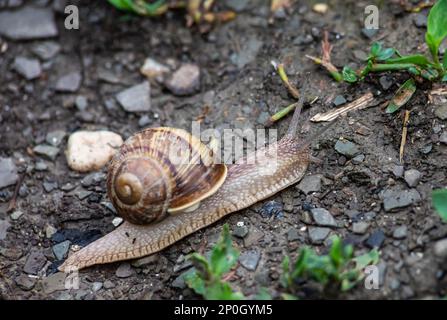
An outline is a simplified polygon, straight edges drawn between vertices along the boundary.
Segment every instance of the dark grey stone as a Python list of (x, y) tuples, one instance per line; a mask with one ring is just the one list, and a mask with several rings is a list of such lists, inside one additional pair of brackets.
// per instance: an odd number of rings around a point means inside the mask
[(120, 92), (116, 96), (116, 98), (125, 111), (130, 112), (148, 112), (151, 108), (150, 91), (150, 87), (149, 82), (146, 81), (142, 83), (131, 87)]

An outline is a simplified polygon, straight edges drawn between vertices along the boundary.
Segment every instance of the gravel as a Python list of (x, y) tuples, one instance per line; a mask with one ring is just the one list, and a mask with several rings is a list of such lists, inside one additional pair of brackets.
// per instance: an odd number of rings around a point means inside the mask
[(422, 173), (417, 170), (413, 169), (411, 169), (404, 172), (404, 178), (409, 187), (413, 187), (417, 186), (422, 176)]
[(379, 82), (383, 90), (388, 90), (395, 82), (393, 78), (389, 76), (385, 75), (379, 78)]
[(80, 87), (82, 79), (81, 73), (78, 71), (74, 71), (64, 75), (57, 80), (55, 87), (56, 91), (61, 92), (68, 92), (73, 93), (77, 91)]
[(48, 160), (53, 161), (55, 160), (59, 152), (59, 148), (47, 145), (41, 144), (42, 145), (38, 145), (33, 148), (34, 153)]
[(312, 216), (315, 223), (320, 226), (337, 227), (337, 223), (335, 219), (333, 217), (330, 212), (323, 208), (315, 208), (311, 210), (311, 212)]
[(303, 178), (297, 186), (297, 188), (303, 192), (303, 193), (308, 194), (312, 192), (318, 192), (321, 190), (321, 186), (322, 176), (320, 175), (312, 175), (308, 176), (304, 176)]
[(66, 135), (66, 131), (62, 130), (57, 130), (49, 132), (48, 132), (46, 136), (46, 142), (50, 145), (57, 147), (61, 144)]
[(6, 238), (8, 229), (11, 225), (8, 221), (4, 220), (0, 220), (0, 240), (4, 240)]
[(409, 205), (419, 202), (422, 199), (418, 191), (414, 189), (408, 190), (404, 190), (388, 189), (383, 191), (378, 195), (383, 199), (383, 203), (385, 211), (390, 211), (408, 206)]
[(434, 112), (436, 116), (442, 120), (446, 120), (447, 118), (447, 104), (446, 104), (439, 106), (435, 107), (435, 111)]
[(312, 244), (319, 244), (323, 242), (327, 237), (328, 236), (331, 229), (327, 228), (317, 227), (309, 227), (308, 231), (310, 240)]
[(52, 249), (55, 256), (57, 260), (61, 260), (65, 259), (68, 253), (70, 246), (71, 242), (68, 240), (67, 240), (53, 246)]
[(444, 144), (447, 144), (447, 131), (444, 131), (441, 135), (439, 139), (440, 142)]
[(35, 285), (37, 280), (36, 278), (32, 278), (25, 274), (22, 274), (16, 278), (15, 277), (15, 281), (18, 287), (19, 287), (23, 290), (28, 291), (32, 289)]
[(47, 260), (43, 253), (41, 251), (33, 250), (28, 256), (25, 263), (23, 271), (28, 274), (37, 275), (39, 271), (43, 268)]
[(139, 84), (131, 87), (120, 92), (116, 96), (117, 101), (118, 101), (125, 111), (132, 113), (142, 112), (146, 112), (150, 111), (151, 107), (150, 92), (150, 85), (148, 81)]
[(335, 150), (339, 153), (347, 157), (351, 158), (357, 155), (360, 151), (357, 145), (350, 141), (345, 139), (341, 139), (336, 142), (335, 146)]
[(130, 263), (125, 262), (127, 263), (122, 263), (117, 269), (115, 273), (115, 275), (119, 278), (127, 278), (131, 276), (135, 273), (134, 269), (131, 267)]
[(333, 101), (333, 103), (335, 106), (339, 106), (345, 104), (347, 101), (345, 97), (341, 95), (337, 95)]
[(287, 240), (290, 242), (295, 241), (300, 239), (301, 237), (297, 229), (295, 228), (290, 228), (287, 233)]
[(381, 229), (377, 229), (379, 230), (374, 231), (366, 241), (365, 243), (368, 247), (373, 248), (380, 248), (382, 245), (385, 239), (385, 235), (383, 231)]
[(0, 189), (1, 189), (8, 186), (16, 184), (16, 183), (18, 179), (18, 175), (16, 166), (11, 158), (1, 158), (0, 156)]
[(239, 261), (243, 267), (250, 271), (255, 271), (259, 262), (261, 256), (259, 252), (255, 250), (250, 250), (250, 251), (242, 253), (239, 258)]
[(166, 87), (175, 95), (180, 96), (190, 95), (194, 93), (200, 89), (200, 69), (197, 65), (191, 64), (184, 64), (175, 72), (169, 78), (165, 83)]
[(25, 7), (18, 10), (0, 12), (0, 34), (1, 34), (11, 39), (18, 40), (27, 40), (53, 37), (58, 35), (58, 31), (55, 22), (54, 15), (51, 9), (45, 8)]
[(352, 231), (356, 234), (365, 234), (367, 231), (370, 225), (369, 223), (361, 221), (362, 222), (357, 222), (353, 223), (352, 227)]
[(245, 238), (247, 235), (249, 231), (248, 227), (244, 225), (239, 226), (239, 225), (235, 227), (232, 233), (232, 235), (233, 235), (239, 238)]
[(40, 63), (37, 59), (31, 59), (24, 57), (18, 56), (20, 57), (16, 57), (14, 61), (12, 66), (14, 70), (26, 79), (29, 80), (35, 79), (41, 76), (42, 70)]
[(38, 43), (31, 48), (31, 51), (42, 60), (48, 60), (56, 56), (59, 52), (61, 48), (61, 47), (57, 42), (51, 41), (45, 41), (47, 42), (42, 42)]
[(442, 258), (446, 258), (447, 256), (447, 238), (445, 239), (439, 240), (435, 243), (434, 247), (434, 251), (435, 255)]
[(42, 280), (42, 287), (45, 294), (49, 294), (54, 292), (57, 291), (65, 290), (65, 286), (66, 274), (62, 272), (58, 272), (47, 277)]
[(393, 238), (398, 239), (402, 239), (406, 238), (408, 230), (407, 226), (404, 225), (397, 228), (393, 231)]

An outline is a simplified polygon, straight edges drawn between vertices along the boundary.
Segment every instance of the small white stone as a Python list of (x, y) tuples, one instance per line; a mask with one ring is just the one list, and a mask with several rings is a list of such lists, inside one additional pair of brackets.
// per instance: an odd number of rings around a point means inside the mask
[(12, 220), (18, 220), (24, 213), (24, 212), (20, 210), (17, 210), (13, 212), (10, 216)]
[(119, 217), (115, 217), (112, 221), (112, 224), (116, 227), (118, 227), (123, 221), (123, 219)]
[(318, 3), (313, 6), (313, 11), (321, 14), (325, 14), (328, 10), (329, 8), (327, 4), (323, 3)]
[(244, 222), (243, 221), (239, 221), (238, 223), (237, 221), (237, 226), (239, 227), (243, 227), (244, 226)]
[(74, 133), (69, 137), (66, 152), (66, 156), (69, 167), (74, 170), (81, 172), (87, 172), (101, 169), (111, 159), (123, 142), (122, 138), (118, 134), (108, 131), (79, 131)]
[(150, 79), (164, 74), (170, 71), (170, 69), (166, 66), (158, 62), (151, 58), (147, 58), (144, 62), (143, 66), (140, 68), (140, 72), (144, 75)]
[(46, 238), (48, 238), (48, 239), (52, 237), (57, 231), (57, 229), (51, 225), (47, 225), (46, 229), (45, 230)]

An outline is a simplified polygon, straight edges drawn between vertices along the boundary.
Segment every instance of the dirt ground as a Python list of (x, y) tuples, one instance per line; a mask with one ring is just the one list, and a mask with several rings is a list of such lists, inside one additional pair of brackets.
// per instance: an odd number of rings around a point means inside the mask
[[(219, 7), (237, 10), (236, 20), (215, 27), (209, 33), (201, 34), (194, 28), (187, 28), (182, 12), (173, 12), (157, 20), (122, 14), (103, 1), (80, 1), (80, 30), (65, 30), (59, 1), (32, 1), (21, 4), (21, 8), (32, 5), (47, 8), (54, 12), (58, 35), (50, 39), (60, 47), (60, 51), (46, 60), (39, 58), (43, 70), (37, 79), (27, 81), (12, 68), (16, 56), (36, 57), (33, 48), (49, 39), (12, 40), (1, 36), (0, 46), (6, 44), (0, 55), (0, 157), (12, 159), (23, 178), (15, 212), (7, 213), (7, 208), (14, 192), (15, 184), (0, 189), (0, 216), (4, 237), (0, 242), (0, 296), (4, 299), (192, 299), (199, 298), (178, 277), (191, 266), (183, 257), (205, 243), (208, 251), (217, 239), (225, 222), (235, 231), (239, 221), (248, 227), (248, 234), (233, 237), (244, 258), (254, 260), (254, 269), (239, 264), (230, 283), (249, 297), (264, 287), (276, 298), (286, 290), (280, 286), (281, 262), (285, 255), (295, 256), (299, 248), (307, 245), (323, 253), (330, 235), (336, 234), (355, 246), (355, 255), (366, 252), (372, 244), (380, 247), (380, 290), (366, 290), (362, 284), (335, 298), (350, 299), (384, 299), (439, 298), (447, 295), (446, 256), (434, 254), (434, 244), (447, 237), (447, 228), (431, 207), (431, 189), (447, 186), (447, 145), (438, 142), (447, 122), (435, 114), (436, 106), (427, 102), (428, 85), (422, 85), (407, 107), (412, 112), (402, 170), (415, 169), (422, 174), (417, 184), (410, 187), (400, 173), (399, 154), (403, 114), (386, 115), (383, 105), (408, 75), (372, 75), (359, 85), (337, 84), (322, 70), (305, 58), (305, 54), (319, 56), (323, 30), (329, 30), (333, 46), (333, 61), (336, 66), (361, 66), (358, 58), (367, 54), (371, 41), (379, 39), (387, 46), (394, 46), (404, 53), (423, 50), (425, 28), (417, 26), (415, 15), (386, 0), (380, 10), (380, 30), (370, 38), (362, 33), (363, 10), (370, 1), (329, 1), (329, 10), (325, 15), (311, 11), (312, 2), (296, 1), (290, 13), (269, 25), (269, 6), (262, 1), (225, 1)], [(308, 96), (318, 96), (318, 100), (304, 110), (303, 119), (335, 107), (333, 101), (339, 94), (349, 102), (369, 91), (373, 92), (377, 101), (374, 106), (350, 114), (312, 144), (312, 154), (323, 160), (323, 164), (311, 164), (306, 175), (319, 184), (313, 192), (306, 193), (298, 186), (293, 186), (271, 198), (230, 216), (180, 241), (143, 262), (115, 263), (91, 267), (80, 272), (80, 289), (65, 290), (55, 269), (62, 263), (55, 257), (54, 246), (69, 239), (70, 246), (83, 246), (114, 229), (112, 222), (115, 216), (106, 195), (104, 175), (80, 174), (69, 169), (64, 155), (68, 134), (81, 129), (108, 129), (126, 138), (143, 127), (172, 126), (190, 130), (191, 121), (206, 113), (201, 128), (262, 128), (267, 116), (294, 102), (272, 68), (271, 60), (283, 61), (292, 82), (300, 86), (304, 77), (310, 82)], [(139, 69), (147, 57), (175, 67), (186, 62), (197, 64), (201, 72), (200, 90), (192, 96), (177, 97), (156, 81), (151, 84), (151, 110), (143, 113), (128, 113), (115, 101), (115, 94), (145, 80)], [(337, 223), (321, 243), (309, 236), (309, 229), (317, 226), (308, 213), (309, 208), (324, 208), (333, 215)], [(55, 159), (41, 157), (31, 151), (37, 145), (45, 144), (46, 135), (57, 130), (65, 132)], [(80, 87), (69, 93), (54, 90), (57, 80), (70, 71), (80, 73), (82, 77)], [(336, 151), (335, 145), (340, 136), (355, 143), (360, 155), (352, 159)], [(384, 203), (406, 195), (403, 190), (418, 194), (408, 204), (389, 211), (384, 210)], [(303, 286), (296, 294), (303, 298), (325, 298), (320, 287)], [(303, 121), (300, 134), (306, 138), (324, 125)], [(280, 136), (284, 134), (290, 119), (286, 118), (275, 125)], [(268, 214), (272, 205), (280, 209), (280, 214)]]

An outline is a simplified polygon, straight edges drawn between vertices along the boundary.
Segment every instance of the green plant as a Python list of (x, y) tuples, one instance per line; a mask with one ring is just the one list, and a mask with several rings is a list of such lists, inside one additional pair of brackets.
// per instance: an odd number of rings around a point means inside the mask
[[(289, 257), (285, 257), (282, 264), (283, 272), (281, 283), (286, 288), (291, 289), (301, 280), (312, 280), (323, 284), (326, 288), (335, 286), (342, 291), (347, 291), (356, 285), (363, 277), (363, 270), (366, 266), (377, 263), (379, 259), (379, 252), (375, 249), (358, 257), (353, 257), (353, 249), (352, 245), (343, 245), (342, 241), (338, 236), (332, 237), (332, 245), (327, 255), (317, 255), (311, 248), (304, 248), (300, 250), (298, 257), (291, 269)], [(292, 296), (286, 295), (288, 299)]]
[(447, 222), (447, 189), (438, 189), (433, 191), (432, 196), (432, 202), (434, 207), (443, 220)]
[[(419, 54), (405, 55), (400, 54), (398, 50), (394, 48), (384, 48), (381, 43), (377, 42), (372, 44), (365, 66), (356, 71), (346, 65), (340, 73), (330, 60), (330, 54), (332, 47), (329, 43), (326, 36), (322, 44), (323, 57), (321, 59), (310, 56), (306, 56), (317, 64), (322, 65), (331, 75), (336, 81), (340, 82), (355, 83), (365, 78), (365, 76), (372, 72), (397, 71), (406, 71), (416, 78), (422, 78), (432, 82), (437, 81), (447, 81), (447, 54), (445, 54), (442, 64), (439, 57), (439, 48), (442, 42), (447, 36), (447, 0), (438, 0), (429, 12), (425, 40), (430, 52), (431, 56)], [(391, 114), (396, 111), (410, 99), (416, 90), (416, 82), (412, 79), (403, 84), (398, 90), (386, 111)]]
[(239, 292), (234, 292), (229, 283), (223, 280), (224, 275), (230, 271), (236, 264), (239, 256), (239, 251), (232, 246), (232, 241), (228, 225), (225, 223), (220, 239), (213, 248), (208, 258), (198, 253), (193, 253), (187, 257), (191, 259), (195, 267), (185, 275), (185, 283), (198, 294), (202, 295), (205, 299), (214, 300), (239, 300), (244, 298), (243, 294)]
[(141, 15), (150, 16), (155, 16), (160, 15), (164, 13), (168, 10), (168, 6), (165, 0), (159, 0), (152, 3), (148, 3), (147, 1), (141, 0), (106, 0), (116, 8), (123, 11), (126, 11)]

